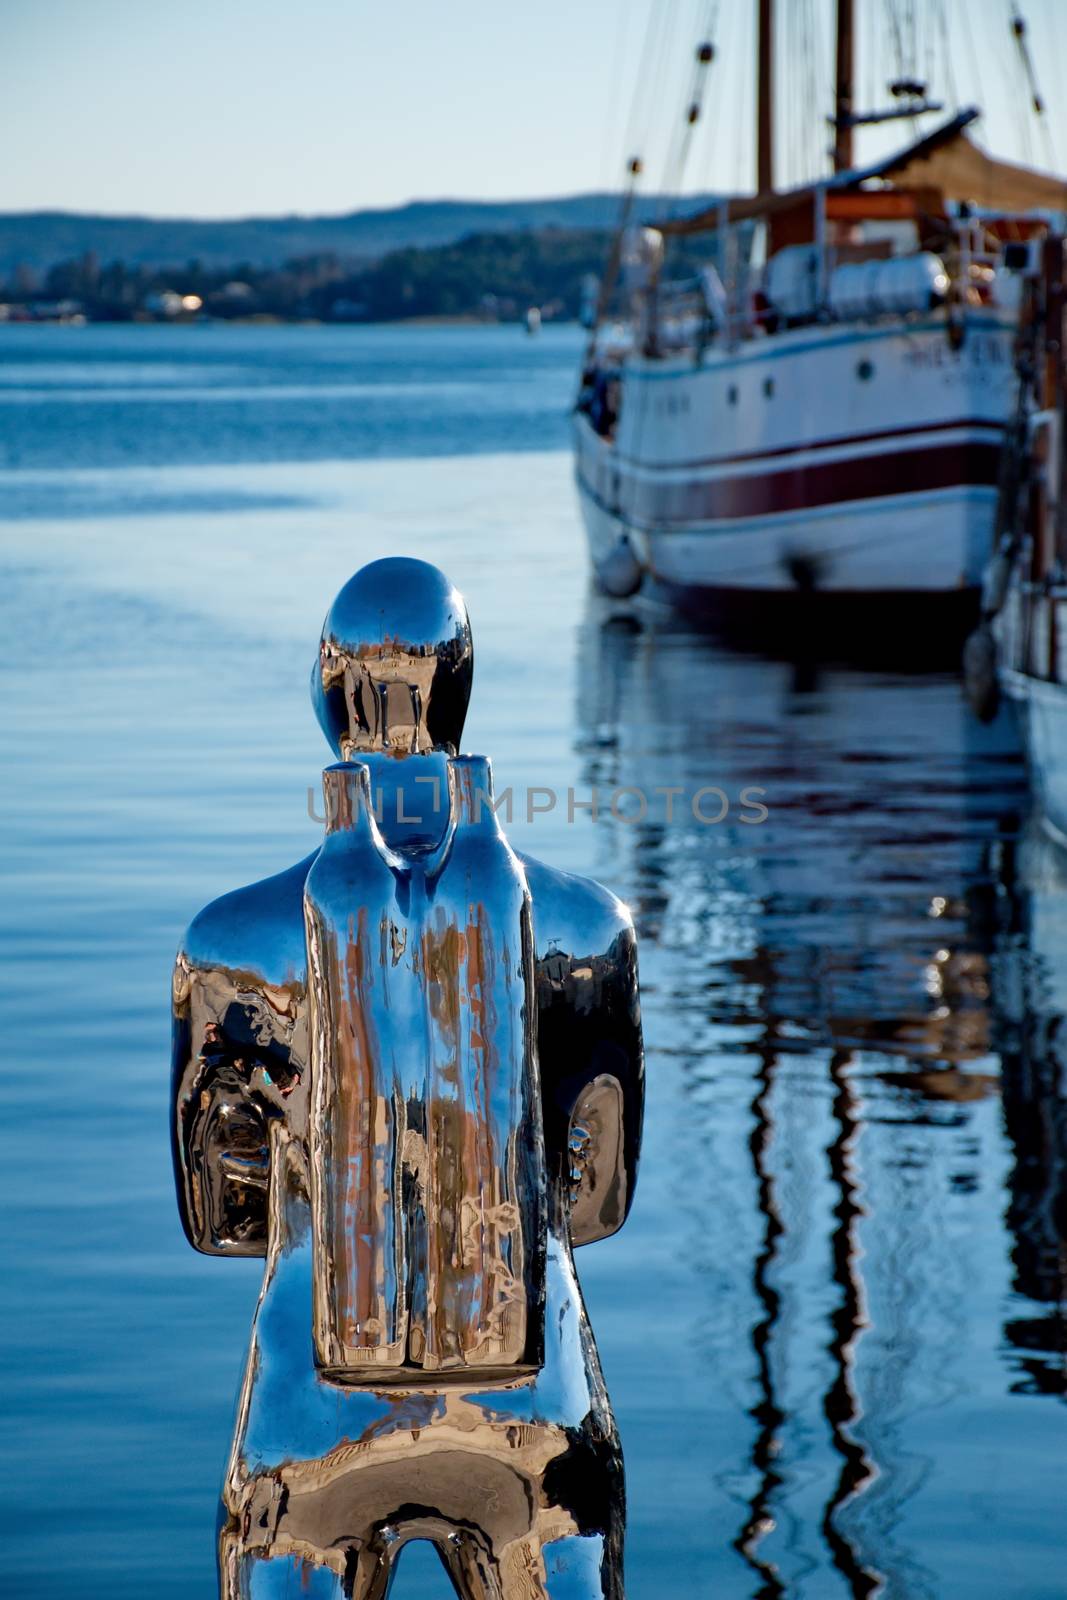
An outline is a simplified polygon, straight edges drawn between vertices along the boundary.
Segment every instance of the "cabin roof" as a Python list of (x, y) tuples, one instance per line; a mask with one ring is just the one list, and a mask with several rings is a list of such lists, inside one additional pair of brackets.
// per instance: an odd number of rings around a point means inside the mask
[(865, 196), (879, 215), (887, 192), (922, 192), (924, 201), (969, 202), (986, 211), (1011, 215), (1037, 210), (1067, 211), (1067, 181), (990, 156), (969, 138), (966, 131), (981, 113), (969, 107), (921, 139), (874, 164), (835, 175), (821, 185), (809, 184), (790, 190), (730, 198), (687, 217), (670, 218), (656, 225), (666, 234), (688, 234), (712, 230), (719, 225), (724, 209), (730, 222), (771, 216), (811, 203), (819, 186), (831, 196), (854, 197), (847, 209), (854, 218), (861, 216)]

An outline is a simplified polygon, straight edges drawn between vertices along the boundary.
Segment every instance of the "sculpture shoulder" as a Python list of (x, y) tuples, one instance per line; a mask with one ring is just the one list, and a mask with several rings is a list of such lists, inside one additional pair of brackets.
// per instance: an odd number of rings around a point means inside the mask
[(209, 903), (193, 918), (182, 940), (179, 955), (191, 971), (222, 968), (235, 973), (242, 972), (272, 985), (287, 984), (303, 976), (305, 953), (303, 917), (303, 886), (315, 857), (315, 852), (286, 870), (230, 892)]
[(530, 887), (538, 960), (558, 951), (573, 956), (606, 954), (621, 935), (633, 937), (633, 922), (628, 908), (615, 894), (594, 880), (565, 872), (525, 855), (519, 854)]

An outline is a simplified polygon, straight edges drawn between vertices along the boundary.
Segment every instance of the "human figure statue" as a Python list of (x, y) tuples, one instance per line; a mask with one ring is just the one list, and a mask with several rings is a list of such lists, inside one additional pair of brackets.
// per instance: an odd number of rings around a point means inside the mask
[(572, 1247), (609, 1236), (623, 1224), (632, 1200), (641, 1130), (643, 1067), (634, 934), (626, 908), (602, 887), (514, 853), (500, 828), (486, 760), (457, 754), (474, 670), (470, 628), (463, 599), (434, 566), (391, 558), (362, 568), (341, 591), (327, 615), (311, 683), (317, 716), (339, 760), (324, 773), (326, 831), (322, 848), (284, 872), (214, 901), (193, 920), (177, 957), (174, 981), (173, 1129), (179, 1205), (189, 1241), (203, 1253), (267, 1258), (222, 1494), (218, 1541), (220, 1594), (228, 1600), (299, 1594), (376, 1600), (389, 1592), (399, 1550), (414, 1538), (432, 1541), (459, 1595), (474, 1600), (621, 1598), (624, 1491), (621, 1449), (573, 1264)]

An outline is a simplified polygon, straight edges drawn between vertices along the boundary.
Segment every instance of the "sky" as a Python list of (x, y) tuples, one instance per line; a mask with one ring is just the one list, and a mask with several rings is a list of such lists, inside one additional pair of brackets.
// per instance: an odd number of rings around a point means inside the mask
[[(411, 0), (103, 0), (0, 0), (0, 138), (5, 155), (0, 180), (0, 210), (51, 209), (198, 217), (338, 213), (425, 198), (520, 198), (619, 187), (629, 154), (643, 155), (648, 189), (744, 191), (753, 181), (754, 0)], [(1008, 23), (1012, 0), (856, 0), (860, 34), (859, 101), (884, 105), (886, 81), (903, 69), (927, 79), (948, 108), (982, 102), (981, 141), (1004, 157), (1067, 171), (1067, 0), (1022, 0), (1041, 87), (1050, 105), (1049, 129), (1024, 114), (1025, 95)], [(801, 180), (826, 163), (823, 116), (831, 107), (832, 0), (778, 0), (778, 182)], [(704, 36), (715, 42), (716, 58), (705, 76), (702, 117), (687, 151), (680, 148), (695, 44)], [(862, 135), (860, 157), (872, 157), (908, 141), (911, 126), (900, 122)]]

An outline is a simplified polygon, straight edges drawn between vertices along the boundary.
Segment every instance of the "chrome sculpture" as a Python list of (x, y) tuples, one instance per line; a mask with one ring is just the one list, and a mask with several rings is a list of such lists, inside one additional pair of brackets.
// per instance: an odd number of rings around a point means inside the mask
[(340, 761), (324, 771), (326, 835), (321, 849), (285, 872), (215, 901), (193, 920), (177, 957), (174, 982), (174, 1143), (179, 1205), (189, 1241), (206, 1254), (267, 1257), (222, 1496), (218, 1549), (221, 1594), (231, 1600), (296, 1593), (374, 1598), (388, 1594), (398, 1551), (413, 1538), (432, 1541), (461, 1597), (621, 1598), (624, 1491), (620, 1446), (572, 1259), (572, 1246), (607, 1237), (623, 1224), (633, 1196), (642, 1119), (643, 1065), (634, 933), (626, 908), (603, 888), (514, 853), (497, 823), (488, 761), (457, 754), (474, 668), (465, 602), (435, 567), (405, 558), (365, 566), (341, 591), (327, 617), (311, 682), (317, 716)]

